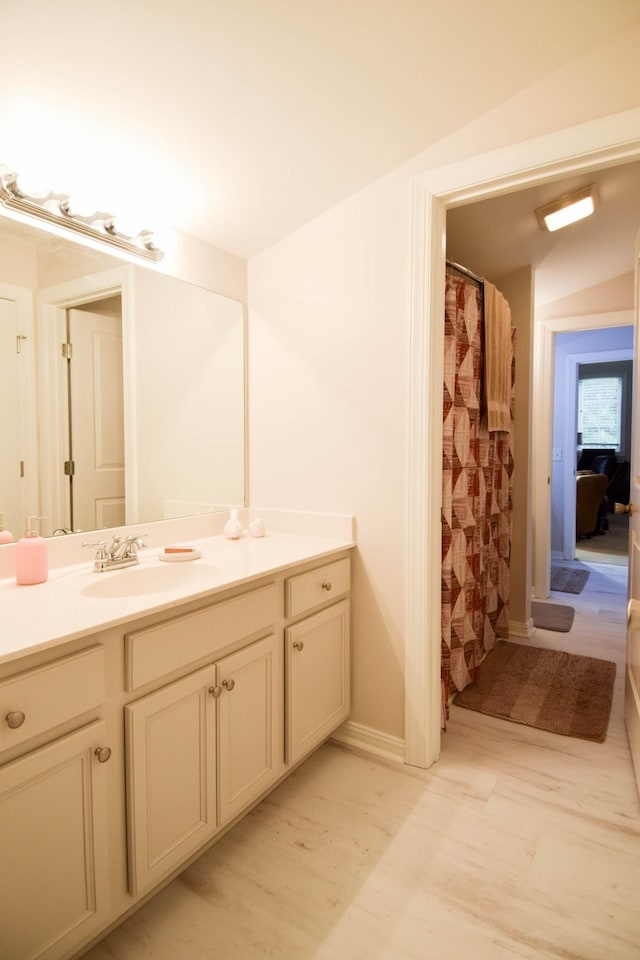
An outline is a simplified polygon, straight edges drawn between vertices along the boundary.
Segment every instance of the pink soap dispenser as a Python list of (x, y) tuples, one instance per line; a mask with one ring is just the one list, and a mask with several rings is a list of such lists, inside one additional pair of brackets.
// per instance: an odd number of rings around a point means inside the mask
[(9, 531), (4, 529), (3, 522), (3, 516), (0, 512), (0, 544), (3, 544), (13, 542), (14, 538), (12, 533)]
[(16, 546), (16, 583), (23, 585), (28, 585), (42, 583), (48, 580), (48, 553), (46, 540), (39, 535), (37, 525), (40, 518), (31, 516), (26, 518), (26, 528), (24, 537), (19, 540)]

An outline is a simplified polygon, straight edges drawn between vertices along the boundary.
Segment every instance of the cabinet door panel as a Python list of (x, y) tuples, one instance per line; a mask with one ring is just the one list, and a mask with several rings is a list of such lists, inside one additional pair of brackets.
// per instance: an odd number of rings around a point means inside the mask
[(108, 918), (106, 764), (99, 763), (94, 755), (95, 748), (104, 746), (105, 723), (97, 721), (79, 730), (0, 768), (0, 843), (2, 922), (0, 934), (0, 955), (17, 960), (46, 960), (64, 955), (83, 942)]
[(125, 707), (125, 721), (127, 756), (127, 798), (129, 817), (129, 880), (131, 892), (135, 895), (151, 887), (198, 849), (216, 831), (215, 796), (215, 701), (210, 691), (214, 684), (215, 672), (214, 667), (207, 667)]
[(287, 724), (287, 763), (294, 763), (323, 741), (349, 715), (350, 701), (349, 601), (344, 600), (286, 629)]
[(238, 814), (274, 782), (283, 770), (283, 671), (281, 638), (271, 635), (218, 662), (218, 684), (222, 691), (219, 701), (219, 807), (220, 824), (224, 824)]

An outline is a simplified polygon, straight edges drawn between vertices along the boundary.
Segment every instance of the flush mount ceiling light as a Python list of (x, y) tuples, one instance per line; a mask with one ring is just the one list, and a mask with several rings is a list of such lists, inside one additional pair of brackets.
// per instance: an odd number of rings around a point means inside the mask
[(9, 209), (113, 246), (123, 251), (157, 263), (165, 254), (155, 245), (152, 231), (143, 230), (136, 234), (131, 234), (119, 228), (117, 218), (109, 213), (97, 211), (90, 216), (85, 216), (74, 210), (73, 202), (68, 195), (51, 191), (40, 196), (31, 196), (19, 186), (19, 175), (0, 164), (0, 202)]
[(552, 202), (537, 208), (535, 212), (541, 227), (551, 232), (558, 230), (590, 215), (595, 211), (596, 191), (594, 183), (584, 187), (563, 196)]

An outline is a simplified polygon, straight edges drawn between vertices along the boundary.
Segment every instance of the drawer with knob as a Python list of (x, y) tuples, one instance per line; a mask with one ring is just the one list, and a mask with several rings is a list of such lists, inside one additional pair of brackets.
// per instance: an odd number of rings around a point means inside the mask
[(285, 583), (286, 614), (289, 619), (299, 616), (325, 603), (332, 602), (350, 591), (350, 558), (342, 558), (309, 571), (287, 579)]
[(203, 657), (217, 655), (220, 650), (267, 629), (276, 621), (280, 612), (278, 589), (274, 582), (227, 600), (218, 602), (195, 612), (166, 620), (154, 626), (125, 634), (125, 663), (127, 690), (131, 691), (179, 669), (183, 669)]
[(105, 700), (104, 651), (100, 644), (82, 651), (18, 674), (0, 682), (0, 751), (16, 746), (99, 706)]

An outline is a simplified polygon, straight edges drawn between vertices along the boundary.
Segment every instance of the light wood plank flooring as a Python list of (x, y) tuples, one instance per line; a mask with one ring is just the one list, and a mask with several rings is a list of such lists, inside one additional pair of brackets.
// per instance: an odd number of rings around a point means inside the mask
[(579, 960), (637, 960), (640, 956), (640, 811), (622, 719), (626, 567), (594, 564), (587, 587), (579, 597), (554, 592), (553, 600), (575, 606), (577, 615), (569, 635), (538, 630), (530, 643), (616, 660), (618, 667), (613, 710), (606, 742), (601, 745), (558, 736), (452, 707), (440, 761), (428, 771), (414, 770), (332, 744), (325, 745), (228, 835), (87, 955), (87, 960), (248, 960), (263, 958), (307, 960), (507, 960), (513, 958)]

